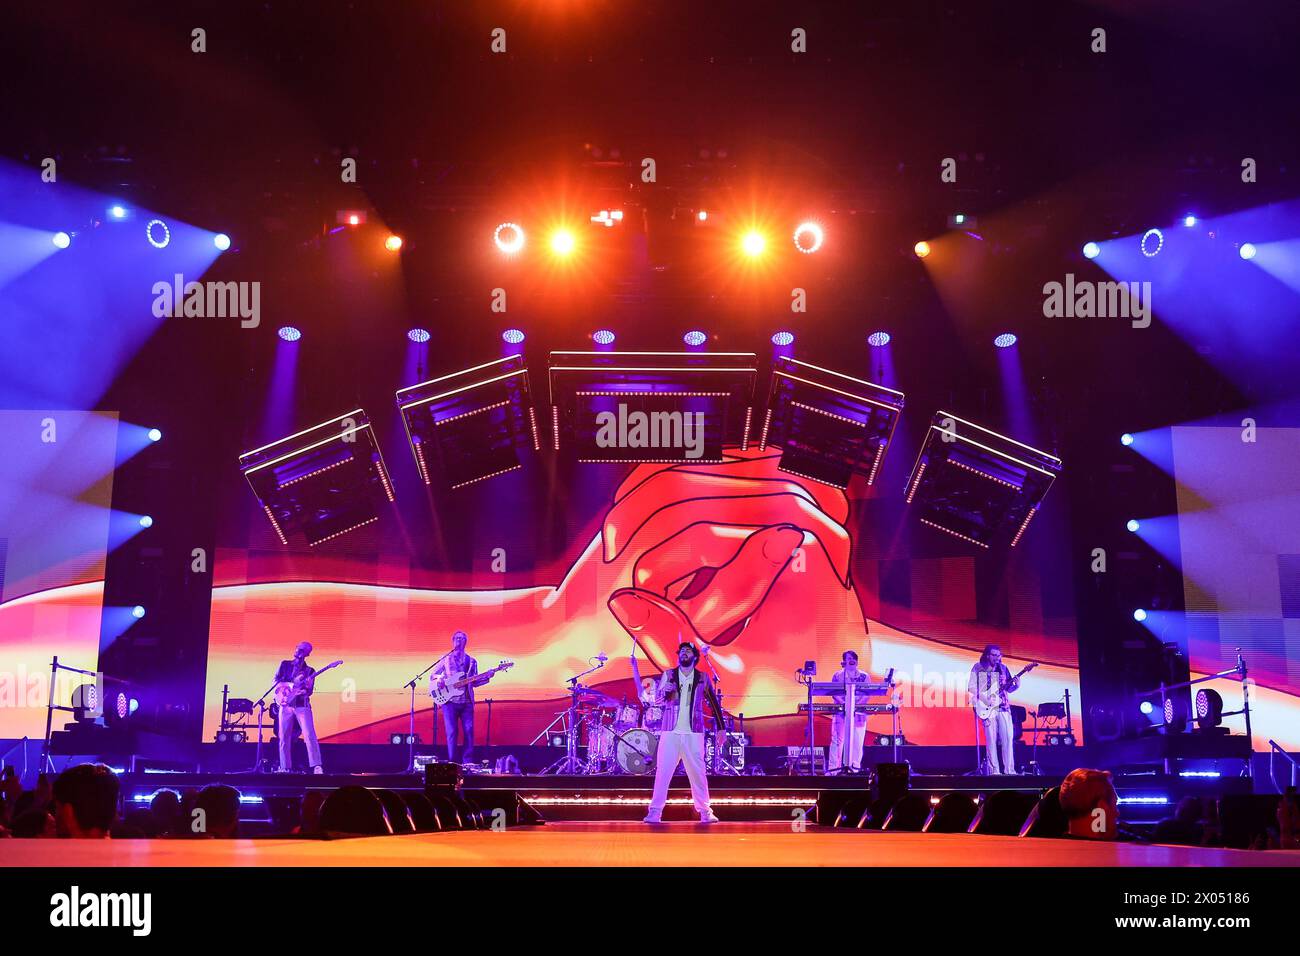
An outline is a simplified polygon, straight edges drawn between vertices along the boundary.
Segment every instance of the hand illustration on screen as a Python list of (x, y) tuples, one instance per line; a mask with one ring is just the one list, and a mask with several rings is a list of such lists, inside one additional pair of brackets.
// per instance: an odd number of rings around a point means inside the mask
[(778, 471), (776, 454), (732, 451), (728, 461), (711, 465), (639, 466), (620, 486), (602, 527), (603, 557), (607, 562), (631, 554), (631, 585), (617, 589), (608, 600), (610, 611), (658, 668), (672, 667), (678, 643), (687, 640), (719, 649), (713, 659), (747, 686), (752, 673), (790, 674), (797, 665), (800, 646), (781, 637), (798, 630), (848, 632), (842, 635), (870, 664), (865, 622), (851, 601), (850, 538), (845, 526), (850, 505), (843, 492)]

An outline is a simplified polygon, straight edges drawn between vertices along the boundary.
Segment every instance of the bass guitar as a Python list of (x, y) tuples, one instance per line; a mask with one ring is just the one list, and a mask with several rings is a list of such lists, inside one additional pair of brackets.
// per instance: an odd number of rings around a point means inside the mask
[(497, 673), (513, 667), (514, 661), (503, 660), (495, 667), (487, 671), (470, 677), (463, 671), (459, 671), (440, 681), (431, 678), (430, 695), (433, 699), (435, 705), (439, 706), (462, 699), (465, 695), (465, 689), (472, 684), (484, 683)]

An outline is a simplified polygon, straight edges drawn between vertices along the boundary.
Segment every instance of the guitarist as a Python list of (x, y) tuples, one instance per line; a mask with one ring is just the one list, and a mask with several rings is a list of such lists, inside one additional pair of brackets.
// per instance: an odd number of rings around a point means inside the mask
[[(447, 739), (448, 761), (466, 763), (472, 758), (474, 738), (474, 687), (485, 681), (470, 681), (461, 695), (441, 705), (442, 716)], [(465, 678), (475, 678), (478, 674), (478, 664), (476, 659), (466, 653), (468, 638), (466, 632), (457, 630), (452, 637), (452, 649), (430, 675), (430, 689)], [(456, 754), (458, 730), (463, 731), (464, 745), (458, 761)]]
[(312, 773), (319, 774), (323, 773), (319, 743), (315, 729), (310, 700), (314, 687), (315, 670), (307, 664), (307, 659), (313, 648), (309, 642), (303, 642), (296, 646), (294, 659), (282, 661), (275, 675), (275, 683), (287, 682), (295, 684), (295, 694), (279, 710), (277, 732), (279, 742), (280, 770), (285, 773), (292, 769), (291, 746), (294, 720), (298, 722), (307, 748), (308, 758)]
[(992, 775), (1016, 774), (1013, 752), (1013, 728), (1008, 695), (1018, 688), (1019, 682), (1002, 662), (1002, 649), (995, 645), (989, 645), (984, 648), (978, 663), (972, 668), (968, 684), (972, 707), (978, 700), (991, 710), (983, 721), (986, 756)]

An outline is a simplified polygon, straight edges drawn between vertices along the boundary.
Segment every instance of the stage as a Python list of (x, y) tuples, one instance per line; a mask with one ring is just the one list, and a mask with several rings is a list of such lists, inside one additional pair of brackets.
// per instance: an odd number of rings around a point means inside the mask
[(417, 834), (332, 840), (296, 839), (61, 841), (53, 854), (44, 841), (0, 840), (0, 866), (67, 867), (481, 867), (1027, 867), (1300, 867), (1300, 851), (1257, 852), (1172, 846), (950, 834), (904, 833), (832, 829), (811, 825), (801, 832), (785, 822), (724, 822), (708, 827), (693, 823), (645, 824), (613, 821), (554, 823), (532, 828)]

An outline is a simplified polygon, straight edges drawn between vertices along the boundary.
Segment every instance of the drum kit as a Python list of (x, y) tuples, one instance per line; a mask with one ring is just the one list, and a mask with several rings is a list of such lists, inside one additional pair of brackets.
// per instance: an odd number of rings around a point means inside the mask
[[(571, 706), (560, 713), (543, 734), (547, 734), (558, 724), (563, 724), (566, 754), (542, 773), (588, 775), (621, 773), (649, 774), (654, 772), (658, 742), (657, 733), (643, 724), (640, 707), (616, 699), (598, 690), (580, 684), (575, 681), (571, 688)], [(579, 738), (585, 747), (585, 758), (578, 753)]]

